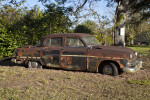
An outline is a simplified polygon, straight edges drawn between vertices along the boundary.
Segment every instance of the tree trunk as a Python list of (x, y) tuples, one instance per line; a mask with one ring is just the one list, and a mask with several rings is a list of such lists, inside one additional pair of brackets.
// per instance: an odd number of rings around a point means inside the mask
[(124, 33), (125, 33), (125, 25), (128, 18), (127, 16), (128, 16), (129, 12), (129, 8), (128, 4), (129, 6), (129, 1), (127, 0), (120, 0), (118, 3), (118, 5), (116, 9), (115, 18), (115, 28), (114, 41), (114, 45), (117, 46), (125, 46), (125, 34), (121, 34)]

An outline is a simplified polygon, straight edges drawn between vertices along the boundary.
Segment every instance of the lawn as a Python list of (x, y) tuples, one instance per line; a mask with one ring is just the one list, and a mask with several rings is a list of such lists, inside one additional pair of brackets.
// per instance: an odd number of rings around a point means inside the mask
[(132, 74), (122, 73), (121, 75), (114, 77), (97, 73), (80, 72), (76, 71), (71, 71), (51, 69), (28, 69), (20, 65), (14, 64), (12, 62), (8, 61), (1, 61), (0, 64), (0, 100), (149, 100), (150, 96), (149, 91), (150, 93), (150, 68), (148, 67), (150, 64), (149, 60), (143, 60), (143, 69), (142, 69), (136, 73)]
[(129, 46), (128, 47), (128, 48), (132, 49), (138, 52), (139, 53), (148, 53), (149, 49), (150, 51), (150, 46), (131, 46), (133, 47)]

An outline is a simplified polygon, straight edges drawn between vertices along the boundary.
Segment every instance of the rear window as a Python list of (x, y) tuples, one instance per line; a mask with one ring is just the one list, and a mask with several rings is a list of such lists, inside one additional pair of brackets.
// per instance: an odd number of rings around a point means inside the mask
[(60, 47), (62, 44), (62, 38), (51, 38), (47, 40), (46, 40), (44, 44), (44, 46), (49, 47)]
[(84, 45), (79, 38), (72, 38), (68, 37), (70, 38), (66, 38), (65, 45), (67, 47), (84, 47)]

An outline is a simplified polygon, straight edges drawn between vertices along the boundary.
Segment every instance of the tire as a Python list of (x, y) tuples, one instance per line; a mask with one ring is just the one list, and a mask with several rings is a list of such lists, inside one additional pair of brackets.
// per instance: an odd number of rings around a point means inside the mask
[(103, 63), (101, 67), (100, 65), (100, 73), (103, 74), (107, 75), (116, 76), (119, 74), (117, 66), (113, 63), (111, 62), (107, 62), (109, 63)]
[(28, 61), (28, 68), (37, 68), (42, 69), (42, 65), (38, 62)]

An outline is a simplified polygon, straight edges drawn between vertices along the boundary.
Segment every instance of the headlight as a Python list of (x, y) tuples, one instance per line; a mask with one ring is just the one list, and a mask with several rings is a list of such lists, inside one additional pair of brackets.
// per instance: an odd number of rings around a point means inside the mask
[(137, 52), (134, 52), (136, 56), (137, 56)]
[(132, 54), (130, 54), (130, 59), (132, 59)]

